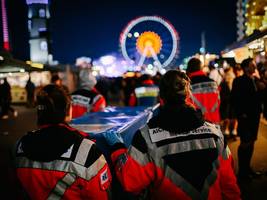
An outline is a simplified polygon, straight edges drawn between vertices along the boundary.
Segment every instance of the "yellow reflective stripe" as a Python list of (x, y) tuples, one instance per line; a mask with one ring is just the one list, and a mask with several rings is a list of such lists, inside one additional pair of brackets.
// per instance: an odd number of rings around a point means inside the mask
[(50, 162), (41, 162), (33, 161), (25, 157), (17, 157), (16, 160), (16, 164), (17, 168), (32, 168), (46, 170), (61, 171), (70, 173), (74, 173), (78, 176), (84, 179), (89, 180), (93, 177), (105, 166), (106, 162), (106, 161), (103, 155), (102, 155), (88, 168), (87, 168), (79, 164), (72, 161), (59, 160), (55, 160)]
[(135, 93), (137, 98), (144, 97), (157, 97), (159, 92), (158, 88), (156, 87), (140, 87), (135, 89)]
[(73, 174), (67, 173), (63, 178), (59, 180), (54, 188), (48, 197), (47, 200), (60, 200), (63, 196), (65, 192), (76, 180), (76, 176)]
[(89, 152), (91, 148), (94, 143), (91, 141), (87, 139), (83, 139), (80, 145), (74, 161), (75, 162), (82, 165), (85, 165), (88, 155)]
[(156, 97), (159, 95), (155, 92), (147, 92), (145, 93), (144, 93), (136, 95), (138, 97), (136, 98), (145, 97)]

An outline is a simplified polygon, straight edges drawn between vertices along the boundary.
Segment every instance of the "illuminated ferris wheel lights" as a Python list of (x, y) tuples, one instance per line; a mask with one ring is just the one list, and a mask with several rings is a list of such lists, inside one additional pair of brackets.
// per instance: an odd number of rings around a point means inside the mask
[(153, 46), (153, 42), (149, 40), (148, 39), (145, 43), (145, 47), (152, 47)]
[(106, 70), (107, 73), (111, 74), (113, 72), (113, 68), (111, 67), (107, 67)]
[(163, 67), (161, 70), (160, 68), (160, 73), (163, 74), (167, 73), (166, 72), (166, 71)]
[(140, 34), (138, 32), (134, 32), (134, 37), (137, 38), (138, 38)]
[(160, 65), (159, 61), (154, 61), (154, 63), (153, 63), (155, 66), (159, 66)]
[(153, 52), (155, 54), (159, 54), (160, 51), (162, 46), (162, 41), (160, 37), (157, 33), (150, 31), (145, 31), (147, 32), (143, 32), (139, 37), (136, 42), (136, 46), (139, 53), (144, 57), (148, 57), (148, 58), (153, 56)]
[(108, 55), (107, 56), (103, 56), (100, 58), (100, 62), (104, 65), (109, 65), (115, 62), (116, 58), (114, 56)]
[(132, 33), (129, 33), (127, 34), (128, 38), (132, 38)]
[[(167, 66), (175, 59), (178, 53), (178, 44), (179, 36), (175, 29), (169, 22), (162, 18), (158, 16), (143, 16), (135, 19), (130, 22), (123, 31), (120, 36), (120, 43), (122, 54), (126, 60), (130, 61), (134, 61), (134, 65), (141, 66), (150, 62), (157, 61), (160, 63), (157, 67), (155, 64), (155, 68), (159, 69)], [(134, 44), (134, 37), (130, 41), (128, 35), (134, 29), (144, 23), (153, 23), (152, 30), (160, 30), (163, 28), (156, 27), (161, 25), (168, 33), (168, 38), (165, 33), (155, 31), (147, 30), (139, 34), (139, 32), (134, 32), (133, 35), (136, 39), (135, 48), (133, 48)], [(161, 56), (162, 52), (165, 55)], [(145, 37), (141, 36), (145, 35)]]
[(141, 71), (141, 66), (136, 66), (135, 69), (137, 71)]
[(156, 72), (152, 69), (150, 69), (146, 68), (145, 71), (147, 74), (154, 75), (155, 73)]
[(152, 70), (153, 69), (153, 65), (152, 64), (148, 64), (147, 67), (148, 69)]
[(98, 74), (97, 71), (92, 71), (92, 75), (95, 76), (99, 75)]

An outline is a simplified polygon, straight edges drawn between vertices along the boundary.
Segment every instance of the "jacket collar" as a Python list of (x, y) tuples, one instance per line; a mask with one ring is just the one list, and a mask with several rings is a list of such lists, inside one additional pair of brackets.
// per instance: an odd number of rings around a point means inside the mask
[(186, 132), (197, 128), (203, 125), (204, 121), (204, 120), (200, 111), (196, 110), (192, 107), (187, 105), (165, 105), (160, 108), (158, 115), (151, 119), (149, 123), (149, 127), (158, 127), (168, 131), (180, 133)]
[(188, 75), (190, 79), (191, 78), (197, 76), (206, 76), (206, 73), (201, 70), (193, 72)]

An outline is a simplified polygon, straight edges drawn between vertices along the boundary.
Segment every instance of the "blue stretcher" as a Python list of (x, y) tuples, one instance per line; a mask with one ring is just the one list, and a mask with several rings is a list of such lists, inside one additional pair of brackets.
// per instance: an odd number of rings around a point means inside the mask
[(105, 157), (109, 159), (109, 155), (110, 149), (104, 138), (103, 133), (110, 130), (120, 133), (127, 147), (130, 145), (135, 132), (139, 129), (146, 124), (146, 122), (158, 111), (159, 104), (155, 105), (157, 106), (151, 107), (143, 107), (139, 106), (135, 107), (108, 107), (102, 112), (89, 113), (79, 118), (73, 119), (69, 125), (88, 134), (91, 138), (96, 140), (96, 144), (100, 150), (104, 153)]

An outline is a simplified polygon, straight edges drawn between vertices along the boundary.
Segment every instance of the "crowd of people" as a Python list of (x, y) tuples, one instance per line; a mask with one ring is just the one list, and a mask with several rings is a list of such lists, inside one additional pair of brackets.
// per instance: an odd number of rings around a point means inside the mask
[[(246, 59), (238, 66), (224, 68), (220, 79), (213, 80), (216, 76), (202, 72), (202, 62), (197, 58), (191, 58), (188, 63), (186, 71), (176, 70), (169, 70), (164, 75), (158, 74), (154, 78), (146, 74), (132, 77), (117, 79), (112, 87), (105, 78), (97, 80), (92, 74), (90, 69), (84, 68), (79, 71), (77, 90), (70, 93), (67, 88), (62, 86), (59, 76), (53, 76), (50, 84), (42, 88), (37, 92), (35, 105), (37, 109), (38, 123), (39, 129), (30, 132), (21, 138), (16, 145), (15, 157), (16, 175), (22, 187), (23, 195), (32, 199), (107, 199), (119, 197), (118, 191), (112, 189), (112, 180), (118, 180), (122, 187), (121, 193), (126, 192), (139, 199), (242, 199), (237, 180), (251, 179), (261, 174), (252, 170), (250, 163), (258, 131), (260, 116), (263, 108), (263, 117), (266, 118), (267, 68), (258, 69), (254, 60), (250, 58)], [(125, 145), (123, 138), (119, 133), (108, 131), (102, 135), (110, 147), (110, 157), (106, 158), (89, 135), (69, 126), (68, 122), (73, 118), (79, 117), (87, 113), (102, 111), (112, 100), (108, 96), (120, 95), (123, 106), (151, 106), (160, 103), (158, 114), (150, 119), (144, 126), (135, 133), (129, 147)], [(237, 179), (233, 168), (234, 162), (225, 139), (230, 134), (240, 137), (240, 144), (238, 148), (238, 170)], [(199, 170), (194, 170), (197, 164)]]

